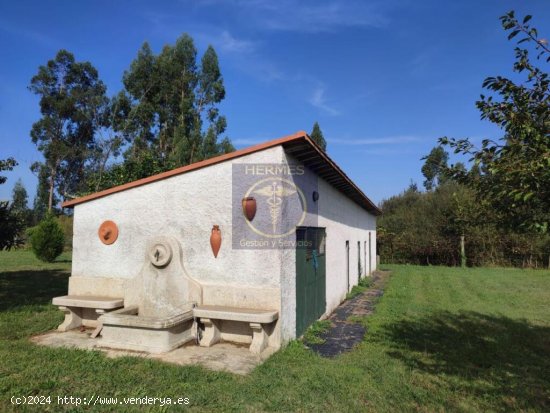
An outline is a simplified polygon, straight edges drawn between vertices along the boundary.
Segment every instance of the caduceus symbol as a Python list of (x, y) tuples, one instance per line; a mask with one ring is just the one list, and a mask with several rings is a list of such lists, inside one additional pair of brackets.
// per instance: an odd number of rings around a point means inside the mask
[(268, 197), (267, 202), (270, 207), (270, 213), (273, 232), (274, 234), (276, 232), (276, 228), (279, 215), (280, 215), (281, 205), (283, 201), (283, 197), (289, 196), (297, 192), (295, 189), (285, 187), (279, 182), (275, 180), (270, 185), (266, 186), (253, 192)]

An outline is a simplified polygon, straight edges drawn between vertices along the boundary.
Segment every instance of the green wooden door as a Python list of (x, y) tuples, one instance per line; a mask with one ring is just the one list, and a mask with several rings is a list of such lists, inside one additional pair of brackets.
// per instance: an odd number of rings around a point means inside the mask
[(325, 312), (326, 306), (326, 262), (325, 239), (325, 229), (313, 227), (301, 227), (297, 229), (297, 238), (298, 244), (296, 250), (296, 329), (297, 337), (301, 336), (308, 326), (318, 319)]

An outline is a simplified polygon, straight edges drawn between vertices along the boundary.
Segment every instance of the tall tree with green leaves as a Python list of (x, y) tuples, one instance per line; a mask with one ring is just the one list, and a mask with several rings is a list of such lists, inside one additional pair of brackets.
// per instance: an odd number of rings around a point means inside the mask
[(11, 209), (12, 213), (16, 215), (22, 223), (23, 226), (26, 227), (32, 225), (32, 211), (28, 207), (28, 194), (26, 189), (23, 184), (21, 179), (18, 179), (14, 186), (12, 190), (12, 196)]
[(325, 151), (326, 151), (327, 145), (326, 141), (320, 127), (318, 122), (316, 121), (313, 126), (312, 132), (310, 134), (311, 139), (320, 147)]
[(28, 206), (28, 194), (26, 189), (23, 184), (20, 178), (15, 184), (12, 191), (12, 200), (11, 207), (14, 213), (18, 214), (24, 219), (25, 223), (29, 223), (30, 212)]
[(44, 156), (44, 162), (39, 166), (34, 166), (35, 170), (47, 171), (48, 187), (48, 210), (52, 211), (56, 192), (64, 198), (78, 192), (84, 184), (86, 164), (95, 145), (94, 134), (103, 119), (102, 113), (107, 102), (105, 85), (99, 78), (97, 70), (88, 62), (77, 62), (72, 53), (61, 49), (54, 58), (38, 68), (38, 72), (31, 80), (29, 89), (40, 98), (39, 104), (42, 117), (32, 125), (31, 136), (32, 140)]
[[(50, 181), (48, 171), (43, 163), (37, 162), (31, 166), (31, 171), (37, 176), (38, 182), (32, 208), (32, 220), (34, 225), (41, 221), (45, 216), (48, 210), (49, 196), (50, 195), (49, 186)], [(53, 196), (52, 205), (58, 205), (58, 199), (54, 192)]]
[(446, 172), (448, 168), (448, 164), (449, 154), (440, 146), (435, 146), (427, 156), (423, 158), (425, 162), (421, 169), (421, 171), (426, 180), (423, 183), (424, 187), (429, 191), (434, 189), (441, 183), (445, 181), (446, 177)]
[[(500, 18), (504, 29), (509, 32), (508, 40), (520, 37), (515, 48), (514, 79), (501, 76), (489, 77), (484, 80), (483, 86), (489, 93), (480, 97), (476, 104), (481, 113), (481, 118), (486, 119), (500, 127), (504, 135), (498, 140), (485, 139), (478, 148), (468, 139), (440, 138), (440, 143), (449, 146), (457, 153), (468, 155), (479, 172), (474, 174), (450, 168), (450, 172), (457, 179), (475, 189), (481, 201), (490, 205), (501, 224), (524, 230), (550, 232), (550, 80), (547, 70), (550, 54), (547, 40), (540, 37), (536, 28), (530, 25), (531, 15), (518, 20), (512, 10)], [(534, 51), (539, 65), (534, 64), (530, 54)], [(524, 81), (519, 81), (520, 75)]]
[[(197, 65), (197, 52), (193, 40), (189, 35), (183, 34), (173, 45), (166, 45), (158, 55), (154, 54), (149, 45), (145, 43), (123, 77), (124, 91), (117, 98), (121, 116), (116, 126), (129, 144), (129, 148), (125, 153), (125, 160), (129, 166), (142, 159), (157, 159), (159, 171), (188, 164), (234, 150), (228, 138), (218, 141), (226, 128), (226, 119), (219, 114), (218, 104), (225, 98), (225, 90), (217, 55), (210, 45)], [(150, 171), (144, 171), (142, 178)]]
[[(22, 241), (19, 235), (23, 229), (23, 219), (13, 209), (13, 205), (6, 201), (0, 201), (0, 250), (9, 249), (19, 246), (22, 242)], [(5, 171), (11, 171), (18, 163), (12, 158), (7, 158), (9, 159), (0, 160), (0, 172)], [(0, 185), (5, 183), (8, 177), (0, 175)]]
[[(0, 172), (5, 171), (10, 171), (19, 164), (17, 162), (14, 158), (9, 157), (11, 158), (3, 159), (5, 160), (0, 159)], [(0, 184), (2, 184), (6, 182), (7, 178), (8, 177), (4, 176), (0, 175)]]

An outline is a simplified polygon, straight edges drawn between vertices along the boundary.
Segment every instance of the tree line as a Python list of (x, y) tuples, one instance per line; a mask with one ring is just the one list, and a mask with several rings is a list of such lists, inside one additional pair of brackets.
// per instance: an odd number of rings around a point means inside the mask
[[(29, 89), (39, 97), (41, 118), (32, 125), (31, 138), (43, 155), (45, 161), (36, 163), (32, 167), (39, 180), (34, 208), (36, 216), (41, 217), (45, 210), (51, 211), (60, 201), (129, 182), (236, 150), (229, 139), (223, 136), (228, 122), (218, 109), (226, 93), (217, 55), (213, 47), (209, 45), (199, 61), (197, 50), (191, 37), (185, 33), (172, 45), (166, 45), (156, 55), (146, 41), (122, 77), (123, 89), (112, 97), (107, 96), (107, 89), (94, 66), (89, 62), (77, 62), (71, 52), (62, 49), (45, 65), (39, 67), (38, 72), (31, 80)], [(316, 122), (312, 133), (314, 139), (325, 149), (327, 145)]]
[[(220, 114), (218, 106), (225, 96), (225, 89), (217, 55), (213, 47), (209, 46), (199, 60), (193, 39), (184, 33), (173, 45), (166, 45), (156, 55), (146, 41), (122, 77), (123, 89), (112, 96), (108, 96), (106, 87), (93, 63), (77, 61), (72, 53), (66, 50), (59, 50), (55, 57), (40, 67), (30, 81), (29, 90), (38, 96), (41, 116), (32, 126), (30, 136), (43, 156), (43, 161), (34, 163), (31, 168), (39, 180), (32, 208), (28, 208), (28, 194), (21, 181), (15, 183), (11, 201), (0, 201), (0, 250), (20, 246), (25, 238), (24, 230), (43, 221), (46, 228), (60, 213), (59, 202), (148, 176), (234, 150), (229, 137), (223, 137), (227, 124), (225, 117)], [(0, 160), (0, 171), (11, 170), (18, 164), (14, 158)], [(61, 217), (56, 221), (70, 233), (70, 221)], [(7, 180), (1, 177), (0, 185)]]
[(426, 191), (421, 191), (416, 184), (411, 184), (405, 191), (382, 202), (381, 207), (383, 214), (378, 220), (377, 245), (382, 261), (388, 263), (406, 263), (426, 265), (471, 266), (510, 266), (539, 268), (550, 266), (550, 234), (541, 231), (516, 229), (498, 219), (498, 213), (487, 204), (480, 201), (475, 191), (449, 177), (443, 177), (434, 183), (425, 182)]
[[(41, 118), (31, 126), (31, 138), (44, 157), (44, 161), (33, 164), (31, 168), (39, 178), (33, 214), (40, 219), (46, 210), (51, 211), (61, 201), (129, 182), (235, 150), (229, 138), (223, 136), (228, 122), (218, 109), (226, 93), (217, 55), (213, 47), (209, 45), (199, 61), (193, 39), (185, 33), (172, 45), (165, 45), (159, 54), (154, 53), (148, 43), (144, 43), (122, 78), (123, 89), (111, 97), (107, 97), (107, 89), (94, 66), (89, 62), (78, 62), (72, 53), (61, 49), (54, 58), (38, 68), (37, 74), (31, 79), (29, 90), (39, 97)], [(326, 151), (326, 142), (316, 121), (312, 133), (312, 138)]]
[[(36, 225), (50, 215), (63, 215), (59, 207), (60, 202), (206, 159), (236, 150), (226, 135), (227, 119), (220, 113), (219, 105), (225, 97), (226, 92), (217, 54), (211, 45), (200, 58), (192, 38), (185, 33), (172, 45), (165, 45), (159, 53), (155, 53), (146, 41), (122, 76), (123, 89), (111, 96), (107, 95), (107, 87), (91, 62), (77, 61), (72, 53), (61, 49), (52, 60), (40, 66), (30, 82), (29, 90), (38, 96), (41, 116), (32, 126), (30, 136), (43, 156), (43, 161), (34, 163), (31, 168), (39, 180), (32, 208), (28, 208), (28, 194), (20, 179), (14, 184), (11, 202), (0, 202), (0, 226), (3, 234), (0, 249), (15, 247), (22, 243), (24, 229)], [(316, 121), (311, 136), (322, 149), (326, 151), (326, 142)], [(13, 169), (18, 163), (14, 158), (0, 160), (0, 171)], [(70, 220), (59, 218), (60, 223), (66, 229), (65, 240), (71, 240)], [(7, 179), (2, 177), (0, 185)]]
[[(508, 32), (508, 40), (517, 39), (513, 69), (516, 78), (524, 77), (521, 82), (502, 76), (487, 77), (482, 84), (486, 91), (476, 103), (482, 118), (496, 124), (504, 133), (499, 140), (484, 139), (478, 148), (470, 139), (440, 138), (439, 143), (426, 157), (421, 171), (425, 178), (423, 193), (414, 183), (403, 192), (382, 202), (381, 207), (383, 214), (379, 221), (378, 246), (384, 262), (456, 265), (510, 265), (528, 267), (550, 267), (550, 77), (542, 67), (550, 62), (550, 51), (547, 40), (539, 36), (537, 29), (530, 25), (531, 15), (519, 20), (512, 11), (501, 17), (502, 27)], [(447, 148), (465, 157), (465, 161), (450, 165)]]
[(61, 49), (52, 60), (39, 67), (38, 72), (31, 80), (29, 89), (39, 97), (41, 118), (32, 125), (31, 138), (43, 155), (45, 161), (34, 164), (32, 168), (39, 180), (35, 207), (51, 211), (60, 201), (137, 179), (235, 150), (228, 137), (221, 138), (228, 123), (217, 107), (225, 96), (225, 89), (216, 52), (212, 46), (208, 47), (199, 62), (193, 39), (184, 34), (172, 45), (167, 45), (156, 55), (145, 42), (122, 77), (123, 89), (113, 96), (107, 96), (107, 89), (94, 66), (89, 62), (78, 62), (72, 53)]

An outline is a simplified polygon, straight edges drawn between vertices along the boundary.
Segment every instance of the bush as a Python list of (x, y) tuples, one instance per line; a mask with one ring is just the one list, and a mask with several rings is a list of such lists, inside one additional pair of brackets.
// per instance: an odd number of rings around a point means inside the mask
[(8, 250), (19, 247), (22, 243), (22, 239), (19, 235), (23, 229), (23, 221), (19, 215), (13, 211), (10, 204), (4, 201), (0, 201), (0, 250)]
[(63, 252), (64, 244), (64, 232), (53, 214), (48, 214), (31, 232), (30, 238), (32, 249), (36, 257), (41, 260), (47, 262), (52, 262)]
[(383, 263), (391, 263), (457, 266), (461, 264), (460, 243), (463, 234), (468, 266), (512, 266), (536, 268), (550, 265), (550, 233), (516, 232), (499, 224), (500, 218), (491, 206), (484, 203), (480, 203), (471, 189), (452, 181), (448, 181), (431, 191), (419, 192), (416, 187), (412, 186), (401, 194), (384, 201), (381, 206), (383, 214), (378, 220), (377, 237), (377, 247)]

